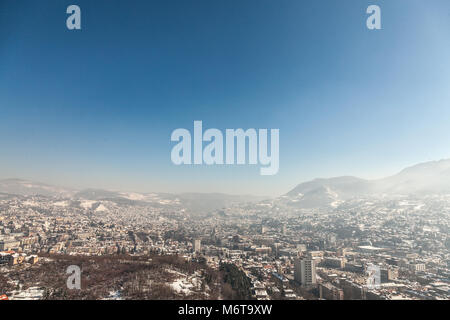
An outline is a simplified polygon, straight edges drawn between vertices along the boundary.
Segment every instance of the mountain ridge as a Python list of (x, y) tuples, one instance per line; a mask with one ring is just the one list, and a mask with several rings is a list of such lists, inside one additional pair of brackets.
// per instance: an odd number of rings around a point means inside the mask
[(311, 207), (322, 206), (329, 206), (337, 201), (343, 201), (358, 197), (381, 195), (419, 195), (444, 194), (450, 194), (450, 159), (442, 159), (444, 160), (426, 162), (407, 167), (396, 174), (388, 177), (374, 180), (368, 180), (350, 176), (316, 179), (299, 184), (284, 195), (292, 201), (296, 206), (303, 207)]
[[(369, 180), (351, 176), (344, 176), (328, 178), (319, 178), (299, 184), (281, 197), (290, 201), (292, 205), (305, 208), (310, 208), (335, 206), (344, 201), (355, 198), (382, 195), (415, 195), (450, 194), (450, 159), (442, 159), (442, 160), (425, 162), (410, 166), (405, 168), (395, 175), (379, 179)], [(134, 203), (156, 203), (162, 201), (179, 201), (188, 207), (204, 211), (225, 207), (235, 203), (256, 202), (270, 198), (248, 195), (233, 195), (221, 193), (202, 193), (188, 192), (175, 194), (165, 193), (145, 193), (112, 191), (92, 188), (79, 190), (53, 186), (48, 184), (33, 182), (29, 180), (12, 178), (0, 180), (0, 193), (25, 196), (37, 195), (90, 200), (109, 200)]]

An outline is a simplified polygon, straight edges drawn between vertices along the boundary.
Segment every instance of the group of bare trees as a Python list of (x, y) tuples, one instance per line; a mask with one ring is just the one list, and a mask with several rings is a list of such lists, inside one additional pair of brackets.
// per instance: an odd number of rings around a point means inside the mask
[[(62, 299), (86, 299), (93, 300), (107, 298), (114, 292), (119, 292), (120, 297), (124, 299), (217, 299), (222, 291), (223, 279), (222, 272), (209, 267), (202, 261), (190, 261), (178, 256), (169, 256), (153, 254), (145, 256), (134, 256), (122, 254), (95, 256), (78, 256), (58, 254), (41, 254), (40, 260), (38, 264), (25, 268), (14, 268), (6, 275), (0, 275), (0, 293), (8, 293), (15, 289), (14, 283), (20, 283), (23, 289), (30, 287), (38, 287), (43, 289), (43, 299), (57, 300)], [(174, 291), (170, 284), (181, 275), (198, 278), (198, 285), (187, 293)], [(81, 290), (68, 289), (66, 269), (71, 265), (78, 265), (81, 270)]]
[[(83, 299), (94, 300), (108, 298), (112, 295), (117, 294), (123, 299), (229, 299), (251, 299), (250, 281), (242, 271), (232, 264), (224, 264), (217, 270), (213, 269), (206, 265), (205, 260), (190, 261), (175, 255), (162, 255), (152, 254), (144, 256), (134, 256), (123, 254), (96, 256), (79, 256), (56, 254), (42, 254), (38, 264), (25, 268), (14, 268), (6, 275), (0, 275), (0, 293), (8, 293), (15, 289), (15, 283), (19, 283), (22, 290), (31, 287), (38, 287), (43, 289), (43, 299), (57, 300), (62, 299)], [(81, 270), (81, 290), (67, 289), (67, 277), (66, 270), (69, 265), (78, 265)], [(189, 291), (183, 292), (176, 292), (170, 284), (181, 277), (191, 278), (196, 278), (196, 285), (191, 287)]]

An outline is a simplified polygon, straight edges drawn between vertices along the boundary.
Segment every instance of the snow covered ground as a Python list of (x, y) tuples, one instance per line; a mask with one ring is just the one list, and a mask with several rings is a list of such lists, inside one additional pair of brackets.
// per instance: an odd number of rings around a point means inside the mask
[(11, 296), (8, 296), (9, 300), (38, 300), (42, 298), (44, 290), (38, 287), (31, 287), (26, 290), (17, 290), (13, 291)]
[(109, 296), (103, 299), (104, 300), (123, 300), (123, 297), (122, 299), (120, 291), (116, 290), (118, 291), (111, 291), (109, 292)]
[(179, 293), (182, 293), (188, 295), (192, 293), (192, 290), (194, 286), (193, 284), (183, 279), (178, 279), (173, 282), (170, 285), (172, 289)]

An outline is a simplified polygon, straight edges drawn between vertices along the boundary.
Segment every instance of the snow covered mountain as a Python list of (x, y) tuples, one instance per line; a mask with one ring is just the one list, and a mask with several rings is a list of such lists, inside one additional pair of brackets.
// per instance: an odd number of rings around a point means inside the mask
[(58, 187), (41, 183), (26, 180), (18, 179), (6, 179), (4, 180), (0, 180), (0, 193), (10, 194), (15, 195), (30, 196), (35, 195), (47, 196), (58, 197), (68, 197), (72, 196), (76, 191), (68, 188)]
[(421, 196), (437, 194), (450, 194), (450, 159), (435, 161), (423, 163), (406, 168), (397, 174), (383, 179), (375, 180), (366, 180), (354, 177), (339, 177), (327, 179), (317, 179), (300, 184), (286, 194), (284, 198), (288, 198), (292, 206), (307, 208), (335, 206), (341, 202), (347, 200), (361, 197), (410, 195)]
[(0, 195), (9, 195), (29, 197), (36, 196), (55, 197), (55, 204), (59, 206), (69, 206), (73, 205), (80, 206), (86, 209), (94, 209), (97, 211), (105, 211), (107, 206), (120, 206), (124, 207), (135, 206), (165, 207), (166, 208), (170, 207), (175, 210), (182, 209), (187, 209), (191, 212), (205, 213), (233, 205), (239, 203), (256, 202), (267, 198), (248, 195), (232, 195), (216, 193), (187, 193), (179, 194), (122, 192), (99, 189), (93, 189), (77, 190), (52, 186), (50, 185), (18, 179), (8, 179), (6, 180), (0, 180)]
[[(335, 207), (347, 200), (365, 197), (409, 195), (419, 196), (439, 194), (450, 194), (450, 159), (423, 163), (406, 168), (397, 174), (383, 179), (373, 180), (366, 180), (355, 177), (348, 176), (325, 179), (317, 179), (300, 184), (279, 199), (279, 201), (286, 202), (290, 205), (301, 208)], [(157, 207), (170, 205), (185, 208), (192, 211), (203, 212), (219, 209), (238, 203), (255, 202), (263, 200), (263, 197), (230, 195), (215, 193), (206, 194), (200, 193), (171, 194), (163, 193), (141, 193), (109, 191), (98, 189), (75, 190), (67, 188), (63, 188), (19, 179), (0, 180), (0, 194), (9, 194), (25, 196), (40, 195), (89, 202), (108, 201), (118, 205), (148, 205)]]
[(438, 194), (450, 194), (450, 159), (445, 160), (435, 161), (423, 163), (406, 168), (396, 175), (383, 179), (375, 181), (375, 185), (378, 190), (387, 194), (413, 194), (417, 195)]

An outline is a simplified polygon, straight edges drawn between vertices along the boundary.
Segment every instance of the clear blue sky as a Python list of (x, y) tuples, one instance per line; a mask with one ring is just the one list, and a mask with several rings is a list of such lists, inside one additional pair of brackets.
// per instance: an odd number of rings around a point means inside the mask
[[(66, 186), (97, 187), (120, 190), (181, 192), (190, 191), (280, 195), (301, 182), (312, 178), (346, 175), (374, 178), (392, 174), (406, 166), (419, 162), (450, 157), (450, 0), (332, 0), (324, 1), (276, 0), (160, 0), (156, 1), (78, 0), (29, 1), (21, 0), (1, 0), (0, 5), (0, 178), (24, 178)], [(177, 128), (192, 128), (194, 120), (202, 120), (205, 128), (280, 128), (280, 170), (277, 176), (259, 176), (259, 165), (211, 167), (174, 166), (170, 160), (170, 133)], [(366, 9), (371, 4), (379, 4), (382, 10), (382, 30), (370, 31), (365, 27)], [(66, 27), (66, 7), (71, 4), (80, 5), (82, 12), (82, 31), (69, 31)]]

